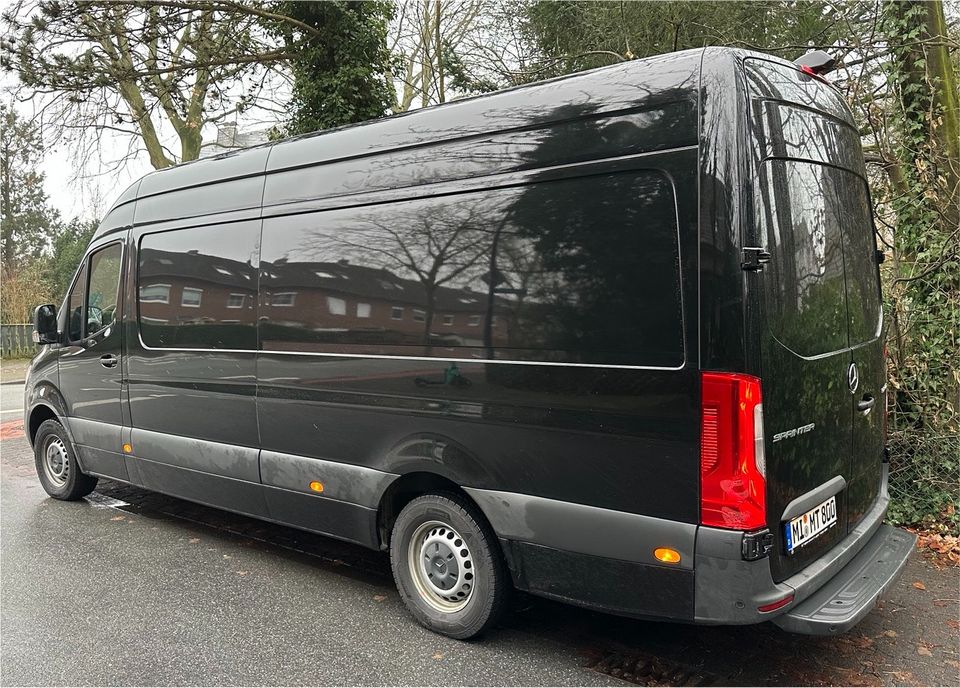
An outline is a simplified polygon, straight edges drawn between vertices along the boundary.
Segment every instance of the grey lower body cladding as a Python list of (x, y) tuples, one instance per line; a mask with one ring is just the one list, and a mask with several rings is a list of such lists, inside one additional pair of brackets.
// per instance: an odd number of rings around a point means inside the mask
[[(781, 583), (774, 583), (768, 558), (750, 562), (741, 559), (739, 532), (700, 527), (696, 547), (696, 567), (695, 622), (709, 624), (751, 624), (770, 620), (788, 631), (809, 634), (832, 634), (848, 630), (869, 613), (878, 598), (897, 577), (913, 548), (916, 536), (883, 524), (889, 500), (885, 469), (880, 492), (867, 514), (847, 536), (824, 556)], [(779, 610), (767, 613), (759, 611), (760, 607), (791, 596), (792, 602)]]
[[(501, 539), (517, 587), (547, 597), (627, 616), (651, 617), (708, 624), (752, 624), (772, 620), (788, 631), (809, 634), (828, 634), (846, 631), (866, 616), (900, 572), (916, 541), (915, 535), (882, 524), (889, 501), (884, 474), (881, 491), (863, 520), (831, 551), (782, 583), (774, 583), (768, 558), (745, 562), (741, 555), (743, 533), (694, 525), (526, 495), (468, 488), (467, 492), (476, 500)], [(659, 564), (652, 554), (657, 547), (670, 547), (681, 553), (681, 562), (674, 566)], [(792, 602), (773, 612), (761, 612), (759, 608), (792, 596)]]
[[(697, 525), (528, 495), (470, 488), (465, 489), (480, 507), (500, 538), (517, 587), (539, 595), (599, 610), (630, 616), (692, 621), (694, 609), (694, 558)], [(659, 562), (653, 554), (658, 547), (668, 547), (680, 553), (680, 562), (670, 565)]]

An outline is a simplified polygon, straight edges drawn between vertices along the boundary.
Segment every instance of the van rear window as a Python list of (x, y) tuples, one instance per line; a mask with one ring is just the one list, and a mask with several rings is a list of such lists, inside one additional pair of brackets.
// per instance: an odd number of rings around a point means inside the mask
[(865, 182), (854, 173), (824, 165), (797, 160), (768, 160), (761, 168), (757, 210), (759, 221), (764, 228), (772, 258), (768, 271), (768, 319), (773, 335), (794, 352), (809, 357), (828, 353), (873, 340), (879, 335), (881, 323), (881, 302), (875, 254), (876, 247)]
[(785, 346), (800, 355), (810, 357), (847, 348), (848, 343), (842, 232), (843, 213), (833, 177), (840, 171), (818, 164), (788, 160), (769, 160), (762, 166), (757, 208), (758, 219), (765, 228), (772, 259), (767, 268), (768, 320), (772, 333)]
[(264, 223), (262, 261), (263, 303), (259, 317), (262, 348), (269, 350), (676, 367), (684, 361), (681, 308), (677, 213), (671, 181), (659, 171), (642, 171), (537, 183), (520, 187), (267, 219)]

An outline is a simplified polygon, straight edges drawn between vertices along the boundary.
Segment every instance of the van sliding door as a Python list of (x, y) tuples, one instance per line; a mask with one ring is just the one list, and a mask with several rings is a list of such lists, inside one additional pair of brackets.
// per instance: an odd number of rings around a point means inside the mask
[(133, 450), (141, 479), (146, 487), (254, 515), (267, 515), (259, 485), (258, 438), (255, 398), (256, 341), (260, 219), (145, 233), (136, 238), (138, 257), (136, 327), (128, 358)]

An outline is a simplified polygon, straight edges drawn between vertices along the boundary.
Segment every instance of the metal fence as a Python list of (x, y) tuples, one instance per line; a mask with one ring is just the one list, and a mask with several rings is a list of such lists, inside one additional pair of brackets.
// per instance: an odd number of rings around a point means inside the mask
[(0, 329), (0, 355), (4, 358), (32, 357), (36, 351), (36, 346), (32, 340), (32, 324), (1, 324)]
[(943, 530), (954, 535), (960, 534), (960, 434), (937, 435), (924, 433), (920, 428), (897, 428), (895, 413), (891, 418), (891, 425), (888, 441), (890, 456), (889, 488), (891, 499), (889, 518), (896, 523)]

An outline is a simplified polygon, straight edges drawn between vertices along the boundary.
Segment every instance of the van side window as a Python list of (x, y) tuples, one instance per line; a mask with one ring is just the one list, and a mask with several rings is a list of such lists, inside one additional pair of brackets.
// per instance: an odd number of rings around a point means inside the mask
[(141, 338), (146, 345), (155, 348), (250, 349), (256, 348), (256, 320), (259, 226), (258, 222), (192, 228), (144, 235), (140, 241), (138, 279), (138, 315)]
[(117, 312), (121, 267), (122, 248), (120, 244), (112, 244), (92, 254), (90, 261), (90, 277), (87, 297), (85, 337), (107, 327), (115, 322)]
[[(261, 344), (267, 350), (416, 356), (676, 367), (684, 362), (680, 289), (678, 226), (672, 182), (660, 171), (646, 170), (535, 183), (520, 187), (273, 218), (264, 221), (262, 288), (275, 299), (265, 303), (260, 314)], [(281, 307), (275, 296), (297, 292), (296, 310)]]
[(87, 273), (86, 262), (84, 262), (81, 267), (77, 278), (68, 300), (68, 337), (70, 341), (80, 341), (83, 337), (83, 309), (86, 287), (86, 277)]

